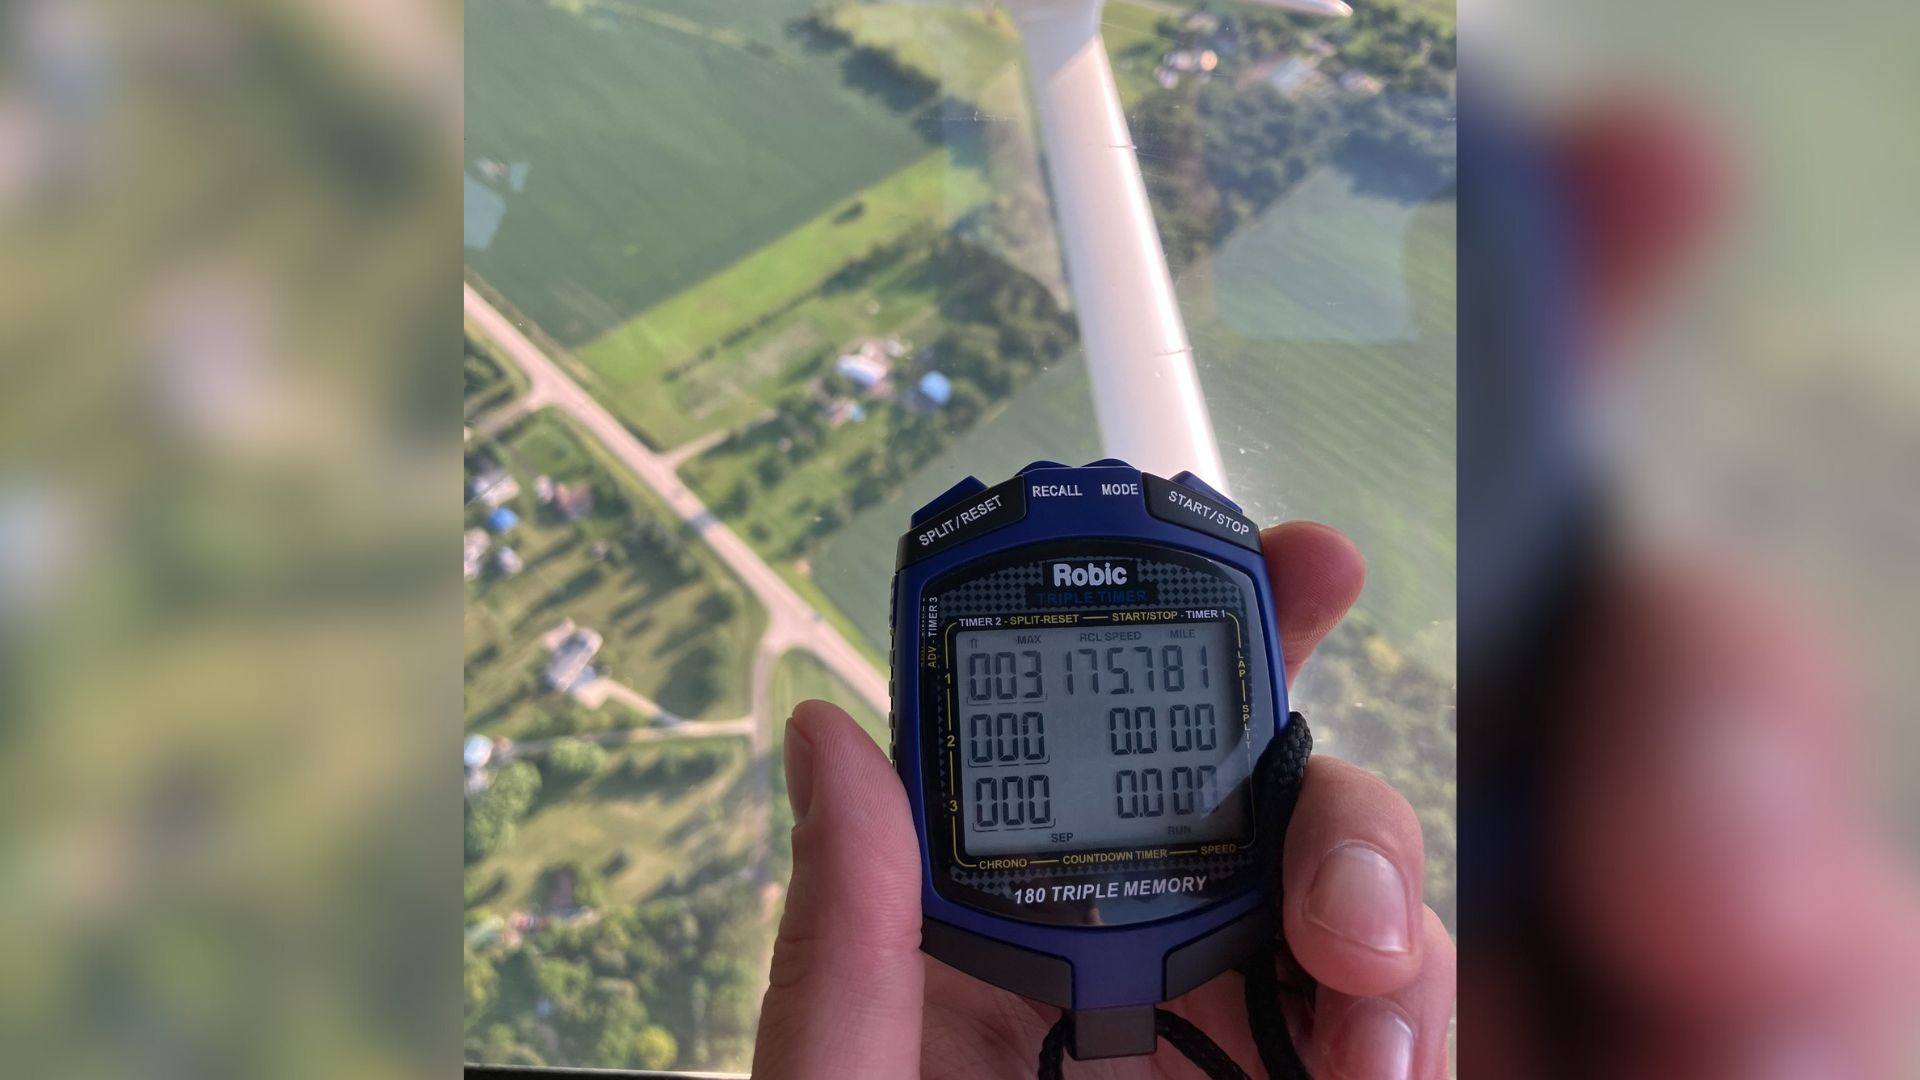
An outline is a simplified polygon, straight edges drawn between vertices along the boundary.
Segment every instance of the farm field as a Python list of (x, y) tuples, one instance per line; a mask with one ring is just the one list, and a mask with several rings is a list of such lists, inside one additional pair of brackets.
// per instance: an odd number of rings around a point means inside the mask
[[(883, 273), (858, 288), (829, 283), (848, 264), (915, 229), (944, 229), (988, 200), (991, 188), (982, 170), (962, 158), (962, 146), (949, 145), (844, 200), (744, 260), (663, 303), (580, 351), (575, 371), (596, 397), (634, 426), (655, 447), (670, 447), (702, 434), (739, 425), (768, 408), (787, 375), (843, 343), (855, 325), (888, 331), (917, 315), (931, 294), (930, 284), (908, 298), (886, 290), (893, 281)], [(867, 312), (869, 301), (882, 304), (882, 310)]]
[[(939, 83), (947, 94), (995, 109), (1009, 102), (983, 100), (982, 94), (1009, 73), (1020, 79), (1021, 52), (1013, 20), (1003, 8), (913, 3), (851, 3), (833, 9), (832, 22), (858, 44), (888, 50), (903, 63)], [(1004, 90), (994, 86), (996, 95)]]
[[(808, 653), (796, 651), (783, 654), (774, 672), (771, 695), (775, 709), (785, 715), (799, 702), (812, 699), (828, 701), (840, 706), (885, 749), (889, 736), (886, 718), (867, 705), (843, 682)], [(781, 764), (776, 760), (772, 766), (778, 770)]]
[(680, 0), (477, 0), (465, 10), (466, 161), (470, 203), (498, 200), (499, 224), (466, 253), (473, 266), (558, 341), (579, 346), (743, 258), (850, 196), (927, 155), (938, 132), (887, 99), (892, 89), (839, 53), (818, 48), (790, 28), (813, 8), (812, 0), (740, 0), (722, 5)]
[[(1011, 188), (1042, 190), (1026, 109), (1024, 76), (1010, 25), (998, 11), (901, 4), (841, 7), (834, 20), (858, 45), (891, 51), (903, 65), (940, 84), (943, 95), (980, 103), (989, 118), (952, 117), (939, 128), (940, 146), (892, 174), (821, 209), (792, 231), (578, 347), (574, 374), (655, 447), (668, 448), (706, 434), (740, 426), (760, 415), (807, 364), (846, 342), (854, 313), (873, 301), (888, 303), (886, 290), (848, 297), (830, 284), (842, 268), (910, 231), (958, 229)], [(1157, 13), (1120, 3), (1107, 10), (1125, 90), (1129, 99), (1151, 87), (1147, 74), (1167, 41), (1156, 34)], [(1051, 238), (1014, 235), (989, 239), (1045, 281), (1058, 276)], [(903, 316), (897, 311), (876, 313), (864, 322), (886, 333)], [(995, 119), (1015, 121), (1007, 131), (989, 130)], [(1118, 58), (1123, 46), (1134, 60)]]
[[(567, 730), (627, 726), (647, 720), (613, 705), (596, 715), (538, 686), (538, 672), (548, 655), (538, 638), (566, 618), (603, 633), (606, 642), (593, 664), (597, 669), (689, 719), (726, 719), (747, 712), (747, 671), (764, 619), (757, 604), (702, 545), (688, 536), (637, 482), (620, 473), (566, 421), (548, 414), (537, 414), (469, 453), (488, 456), (514, 476), (522, 491), (510, 504), (521, 520), (506, 537), (526, 564), (520, 575), (504, 579), (492, 570), (468, 587), (465, 611), (466, 709), (468, 728), (495, 737), (530, 738)], [(542, 473), (557, 482), (585, 481), (595, 489), (595, 510), (579, 522), (566, 523), (535, 502), (533, 480)], [(658, 549), (658, 536), (671, 537), (681, 554), (668, 558)], [(641, 527), (674, 522), (648, 539), (639, 539)], [(484, 515), (484, 506), (474, 503), (468, 514), (470, 527)], [(595, 546), (604, 543), (609, 550), (596, 558)]]
[(756, 839), (749, 830), (757, 818), (737, 812), (743, 799), (734, 792), (744, 781), (750, 762), (745, 739), (688, 739), (611, 749), (601, 771), (570, 791), (544, 794), (502, 849), (466, 871), (485, 905), (497, 911), (540, 911), (547, 905), (537, 889), (546, 868), (571, 863), (600, 872), (610, 902), (631, 903), (700, 876), (707, 865), (746, 859)]
[(1183, 289), (1188, 323), (1235, 496), (1258, 521), (1311, 518), (1335, 525), (1353, 537), (1370, 559), (1369, 582), (1358, 609), (1401, 650), (1438, 671), (1453, 671), (1455, 598), (1455, 211), (1450, 197), (1411, 205), (1357, 190), (1349, 173), (1330, 168), (1310, 176), (1261, 216), (1237, 231), (1210, 262), (1191, 271)]
[[(1330, 168), (1307, 179), (1229, 239), (1208, 263), (1190, 268), (1179, 287), (1235, 496), (1258, 521), (1313, 517), (1344, 529), (1367, 551), (1374, 572), (1359, 607), (1390, 639), (1439, 670), (1451, 670), (1453, 625), (1453, 353), (1454, 217), (1450, 200), (1409, 205), (1356, 190), (1347, 174)], [(1100, 456), (1084, 367), (1069, 362), (1039, 376), (1017, 398), (990, 416), (894, 497), (867, 509), (824, 543), (813, 563), (814, 579), (871, 641), (885, 646), (887, 579), (871, 568), (890, 565), (894, 545), (911, 511), (971, 471), (990, 483), (1041, 457), (1076, 463)], [(1400, 336), (1376, 337), (1380, 326), (1398, 326)]]

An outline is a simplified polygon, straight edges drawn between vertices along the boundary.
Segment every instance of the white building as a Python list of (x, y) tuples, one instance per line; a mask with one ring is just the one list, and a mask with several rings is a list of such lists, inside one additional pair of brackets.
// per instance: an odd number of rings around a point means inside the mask
[(870, 344), (861, 351), (842, 355), (836, 363), (835, 370), (854, 384), (857, 389), (864, 393), (875, 393), (884, 387), (891, 370), (890, 366), (877, 349)]
[(475, 528), (466, 531), (463, 537), (463, 574), (465, 579), (469, 581), (477, 580), (484, 565), (484, 557), (492, 539), (484, 529)]
[(520, 492), (517, 481), (508, 473), (496, 467), (492, 467), (476, 475), (470, 485), (470, 496), (485, 502), (489, 507), (496, 508), (517, 496)]
[(503, 576), (508, 577), (516, 576), (524, 567), (524, 561), (511, 546), (502, 546), (496, 554), (494, 561), (496, 570)]
[(564, 693), (592, 681), (595, 676), (589, 664), (603, 644), (603, 637), (592, 629), (580, 629), (573, 632), (560, 641), (543, 673), (543, 679), (550, 688)]

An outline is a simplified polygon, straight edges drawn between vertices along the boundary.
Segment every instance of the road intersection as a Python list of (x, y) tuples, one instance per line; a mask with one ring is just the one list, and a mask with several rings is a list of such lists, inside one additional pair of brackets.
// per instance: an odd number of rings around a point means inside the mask
[(765, 560), (705, 506), (679, 478), (675, 468), (686, 456), (651, 450), (505, 317), (469, 285), (463, 287), (465, 315), (528, 377), (529, 391), (515, 409), (521, 415), (551, 406), (568, 414), (669, 507), (759, 600), (768, 614), (768, 625), (760, 640), (753, 667), (751, 742), (756, 755), (772, 748), (773, 726), (795, 702), (772, 702), (772, 673), (781, 654), (797, 649), (810, 652), (881, 714), (890, 710), (887, 678), (868, 658), (803, 598)]

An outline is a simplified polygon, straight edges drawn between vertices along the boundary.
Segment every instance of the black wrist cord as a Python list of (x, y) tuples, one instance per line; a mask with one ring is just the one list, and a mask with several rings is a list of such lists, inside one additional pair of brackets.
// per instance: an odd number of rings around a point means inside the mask
[[(1247, 1019), (1263, 1065), (1271, 1080), (1310, 1080), (1291, 1040), (1280, 1005), (1280, 994), (1298, 995), (1310, 1008), (1316, 984), (1293, 961), (1276, 928), (1274, 942), (1250, 959), (1244, 969)], [(1285, 730), (1269, 744), (1255, 768), (1257, 811), (1263, 837), (1263, 857), (1272, 899), (1277, 911), (1280, 898), (1282, 844), (1302, 786), (1312, 745), (1312, 734), (1302, 713), (1292, 712)], [(1154, 1032), (1182, 1053), (1211, 1080), (1248, 1080), (1248, 1074), (1213, 1040), (1187, 1020), (1164, 1009), (1153, 1009)], [(1064, 1012), (1042, 1042), (1038, 1061), (1037, 1080), (1063, 1080), (1064, 1059), (1074, 1026), (1074, 1013)], [(1291, 968), (1289, 982), (1283, 986), (1277, 969), (1283, 961)]]

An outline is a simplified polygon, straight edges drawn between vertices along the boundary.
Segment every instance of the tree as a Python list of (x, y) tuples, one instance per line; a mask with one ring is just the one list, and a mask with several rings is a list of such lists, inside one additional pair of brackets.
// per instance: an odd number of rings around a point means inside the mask
[(635, 1066), (640, 1069), (657, 1071), (669, 1068), (679, 1056), (677, 1042), (669, 1032), (658, 1026), (648, 1026), (640, 1031), (634, 1042), (632, 1059)]
[(558, 743), (548, 752), (545, 762), (545, 779), (558, 788), (570, 788), (594, 776), (604, 767), (608, 756), (606, 750), (597, 743), (582, 739), (570, 739)]
[(466, 1014), (470, 1018), (479, 1016), (490, 1006), (496, 995), (499, 981), (498, 974), (491, 961), (474, 953), (470, 947), (466, 951), (463, 970)]
[(537, 769), (529, 762), (516, 762), (497, 772), (488, 788), (467, 802), (465, 821), (465, 855), (468, 862), (480, 861), (510, 840), (514, 824), (527, 813), (540, 792), (541, 778)]

